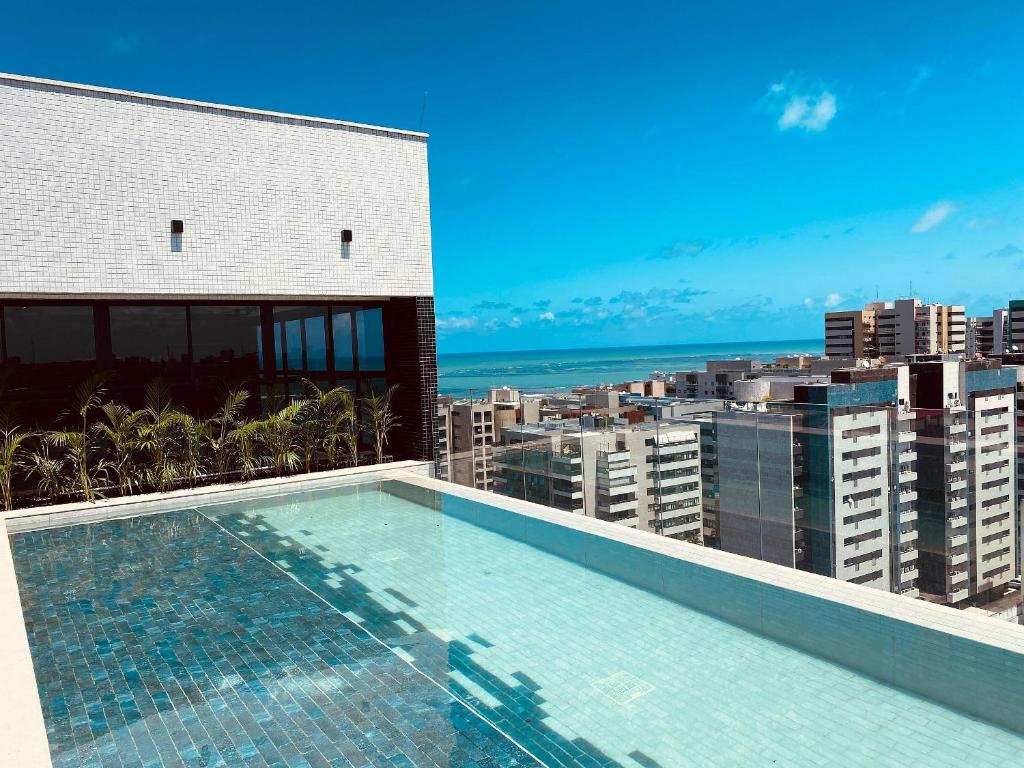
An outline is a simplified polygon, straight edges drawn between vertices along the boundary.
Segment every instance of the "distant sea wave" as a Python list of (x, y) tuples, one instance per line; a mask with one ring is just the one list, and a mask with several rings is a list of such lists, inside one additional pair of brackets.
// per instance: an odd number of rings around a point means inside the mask
[(658, 370), (666, 373), (703, 368), (704, 361), (743, 358), (771, 361), (778, 355), (799, 354), (821, 354), (823, 347), (822, 339), (657, 346), (502, 352), (451, 353), (438, 355), (439, 389), (441, 393), (458, 397), (485, 392), (490, 387), (510, 386), (528, 392), (550, 393), (578, 387), (648, 378), (653, 371)]

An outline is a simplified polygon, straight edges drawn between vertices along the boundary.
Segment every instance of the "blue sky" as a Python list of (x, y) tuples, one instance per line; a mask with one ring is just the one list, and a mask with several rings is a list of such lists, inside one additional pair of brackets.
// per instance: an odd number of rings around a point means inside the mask
[(0, 70), (180, 96), (413, 128), (430, 131), (431, 190), (439, 348), (450, 351), (805, 338), (821, 336), (821, 312), (912, 292), (928, 300), (964, 303), (978, 315), (1024, 292), (1024, 7), (1015, 2), (827, 3), (471, 3), (180, 4), (17, 4), (6, 9), (0, 48)]

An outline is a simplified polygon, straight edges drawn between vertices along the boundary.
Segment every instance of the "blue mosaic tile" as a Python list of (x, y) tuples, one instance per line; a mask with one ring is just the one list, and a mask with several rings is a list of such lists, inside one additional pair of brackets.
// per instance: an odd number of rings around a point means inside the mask
[(20, 534), (11, 537), (26, 622), (54, 767), (286, 766), (290, 768), (337, 766), (404, 768), (408, 766), (497, 767), (536, 764), (528, 754), (385, 647), (199, 513), (175, 513)]

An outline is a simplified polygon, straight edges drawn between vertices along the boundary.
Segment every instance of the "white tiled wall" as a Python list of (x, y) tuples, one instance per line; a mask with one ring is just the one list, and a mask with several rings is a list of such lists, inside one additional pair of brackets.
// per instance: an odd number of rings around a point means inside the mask
[[(426, 140), (424, 136), (263, 114), (36, 82), (0, 75), (0, 293), (11, 295), (65, 294), (108, 295), (386, 296), (433, 295)], [(185, 231), (178, 248), (170, 233), (171, 219), (183, 219)], [(342, 247), (341, 230), (354, 230), (352, 245)]]

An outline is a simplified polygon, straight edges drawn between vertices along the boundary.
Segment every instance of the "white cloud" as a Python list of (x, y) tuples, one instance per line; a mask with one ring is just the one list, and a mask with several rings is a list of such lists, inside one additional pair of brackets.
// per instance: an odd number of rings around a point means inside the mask
[(471, 316), (452, 316), (446, 318), (438, 317), (436, 321), (436, 326), (439, 331), (452, 331), (467, 330), (476, 327), (479, 321), (477, 317)]
[(554, 321), (555, 317), (553, 312), (549, 311), (545, 311), (538, 315), (538, 320), (545, 321)]
[(974, 217), (969, 220), (966, 225), (970, 229), (984, 229), (995, 225), (999, 222), (995, 217)]
[(521, 326), (523, 321), (518, 317), (512, 317), (508, 322), (508, 326), (513, 328), (517, 328)]
[(836, 307), (843, 302), (844, 298), (841, 294), (834, 292), (827, 295), (824, 301), (824, 306), (830, 308)]
[(825, 130), (838, 112), (838, 101), (834, 92), (820, 84), (810, 84), (790, 74), (784, 81), (774, 83), (769, 87), (769, 91), (761, 101), (761, 105), (769, 111), (778, 113), (777, 125), (780, 130), (784, 131), (796, 128), (817, 132)]
[(913, 226), (910, 231), (913, 233), (921, 233), (929, 231), (943, 222), (955, 209), (954, 203), (948, 201), (940, 201), (927, 209)]
[(812, 307), (814, 303), (813, 299), (809, 297), (806, 297), (803, 301), (804, 305), (807, 307)]
[(778, 120), (778, 127), (782, 130), (787, 130), (793, 128), (801, 128), (808, 131), (824, 131), (837, 113), (836, 97), (828, 91), (824, 91), (815, 97), (795, 96), (790, 98)]

